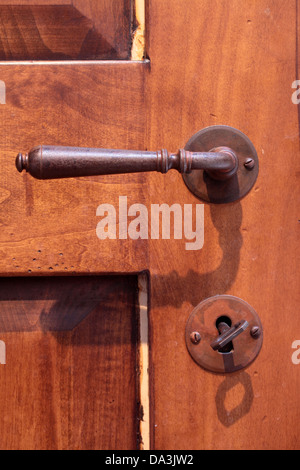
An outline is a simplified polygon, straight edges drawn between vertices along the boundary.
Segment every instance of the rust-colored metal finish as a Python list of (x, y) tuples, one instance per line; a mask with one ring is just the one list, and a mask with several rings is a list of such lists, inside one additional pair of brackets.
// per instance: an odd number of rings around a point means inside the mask
[[(186, 344), (189, 352), (196, 363), (205, 369), (215, 373), (231, 373), (242, 369), (248, 366), (255, 360), (261, 349), (263, 341), (262, 325), (258, 316), (254, 309), (247, 303), (239, 298), (228, 295), (220, 295), (206, 299), (202, 302), (194, 309), (189, 318), (186, 327)], [(201, 342), (195, 342), (191, 341), (191, 334), (196, 331), (201, 338)], [(258, 331), (261, 333), (253, 336), (253, 331)]]
[(200, 170), (196, 170), (187, 175), (183, 175), (184, 182), (193, 194), (203, 201), (218, 204), (232, 202), (243, 198), (252, 188), (257, 178), (259, 169), (258, 157), (255, 149), (252, 143), (247, 136), (238, 130), (229, 126), (220, 126), (207, 127), (195, 134), (186, 144), (185, 149), (192, 152), (209, 152), (217, 148), (221, 145), (230, 148), (237, 157), (238, 163), (238, 167), (231, 178), (221, 181), (211, 172)]
[[(204, 129), (191, 138), (185, 149), (181, 149), (176, 153), (170, 153), (164, 149), (155, 152), (89, 148), (50, 146), (43, 145), (35, 147), (27, 154), (18, 154), (16, 161), (16, 166), (19, 172), (25, 170), (37, 179), (50, 179), (112, 174), (157, 171), (166, 174), (170, 169), (174, 169), (185, 175), (184, 179), (189, 189), (199, 198), (211, 202), (230, 202), (245, 195), (253, 185), (258, 172), (257, 157), (254, 156), (255, 150), (243, 134), (227, 126), (218, 126), (212, 128)], [(253, 157), (253, 168), (249, 162), (249, 154)]]
[(25, 170), (37, 179), (50, 179), (97, 175), (115, 174), (156, 171), (165, 173), (171, 169), (175, 169), (181, 173), (188, 173), (195, 169), (201, 168), (209, 172), (219, 179), (229, 178), (237, 169), (237, 159), (233, 151), (227, 148), (220, 148), (216, 151), (208, 152), (191, 152), (181, 149), (175, 154), (168, 153), (165, 149), (156, 152), (104, 149), (50, 146), (36, 146), (27, 154), (18, 154), (16, 164), (18, 171)]
[(199, 344), (201, 340), (201, 336), (200, 336), (199, 332), (192, 332), (190, 336), (190, 339), (193, 344)]
[(247, 321), (242, 321), (238, 323), (231, 327), (227, 324), (224, 322), (221, 323), (223, 330), (223, 331), (211, 344), (212, 350), (222, 352), (225, 346), (226, 346), (231, 342), (239, 335), (245, 331), (248, 327), (249, 325)]

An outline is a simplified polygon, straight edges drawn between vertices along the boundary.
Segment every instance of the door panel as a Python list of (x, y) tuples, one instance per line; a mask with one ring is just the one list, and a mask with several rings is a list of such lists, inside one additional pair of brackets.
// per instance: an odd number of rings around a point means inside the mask
[(2, 79), (6, 85), (6, 104), (0, 107), (0, 144), (3, 173), (1, 181), (1, 197), (4, 222), (0, 234), (0, 269), (1, 273), (24, 274), (91, 272), (136, 272), (147, 268), (147, 240), (115, 239), (99, 240), (96, 233), (97, 224), (102, 219), (95, 214), (100, 204), (113, 204), (118, 214), (119, 196), (127, 196), (128, 205), (145, 201), (146, 179), (143, 174), (118, 175), (43, 182), (34, 180), (29, 174), (19, 175), (16, 171), (14, 162), (17, 151), (30, 148), (42, 142), (53, 144), (112, 148), (145, 149), (145, 110), (144, 81), (148, 65), (143, 63), (103, 62), (92, 64), (88, 61), (80, 64), (55, 64), (47, 63), (20, 65), (5, 63), (0, 65)]
[(1, 339), (7, 346), (6, 365), (0, 367), (1, 390), (0, 394), (1, 426), (0, 449), (138, 449), (138, 383), (136, 374), (138, 330), (137, 313), (137, 278), (133, 276), (88, 276), (63, 277), (0, 278), (0, 307)]
[(0, 1), (0, 15), (1, 19), (0, 32), (0, 60), (63, 60), (112, 59), (130, 59), (131, 39), (133, 28), (133, 6), (131, 0), (121, 1), (113, 0), (78, 0), (70, 1), (66, 0), (44, 1)]

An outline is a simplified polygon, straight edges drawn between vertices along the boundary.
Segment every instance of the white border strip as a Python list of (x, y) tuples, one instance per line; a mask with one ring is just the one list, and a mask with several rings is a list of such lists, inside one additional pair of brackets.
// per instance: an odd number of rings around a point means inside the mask
[(139, 325), (140, 333), (139, 356), (140, 388), (140, 405), (144, 415), (140, 421), (140, 435), (141, 441), (140, 446), (140, 450), (150, 450), (150, 410), (149, 387), (149, 330), (148, 307), (148, 281), (146, 273), (143, 273), (138, 275), (138, 282), (139, 296), (138, 300), (139, 306)]

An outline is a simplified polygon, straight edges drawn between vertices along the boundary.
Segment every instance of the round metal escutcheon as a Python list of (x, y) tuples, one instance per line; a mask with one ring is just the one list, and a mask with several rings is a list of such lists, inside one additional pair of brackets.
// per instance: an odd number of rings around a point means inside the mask
[[(219, 295), (207, 299), (200, 303), (193, 311), (187, 321), (185, 335), (187, 348), (190, 354), (197, 364), (207, 370), (216, 373), (230, 373), (238, 371), (245, 368), (251, 364), (258, 355), (261, 349), (263, 341), (263, 331), (261, 322), (255, 310), (246, 302), (239, 298), (228, 295)], [(211, 344), (220, 334), (217, 327), (218, 321), (225, 319), (233, 325), (244, 320), (249, 323), (249, 327), (240, 335), (232, 341), (232, 351), (223, 353), (212, 349)], [(201, 339), (197, 342), (192, 341), (195, 333), (199, 334)]]
[[(233, 202), (242, 198), (251, 190), (258, 176), (259, 166), (258, 157), (255, 149), (252, 143), (248, 137), (240, 131), (232, 127), (219, 125), (205, 128), (192, 136), (185, 146), (185, 150), (193, 152), (209, 152), (218, 147), (228, 147), (234, 151), (238, 159), (238, 168), (236, 174), (230, 178), (224, 181), (216, 180), (212, 178), (203, 170), (194, 170), (187, 174), (183, 175), (184, 182), (193, 194), (203, 201), (218, 204)], [(246, 164), (251, 160), (251, 164)]]

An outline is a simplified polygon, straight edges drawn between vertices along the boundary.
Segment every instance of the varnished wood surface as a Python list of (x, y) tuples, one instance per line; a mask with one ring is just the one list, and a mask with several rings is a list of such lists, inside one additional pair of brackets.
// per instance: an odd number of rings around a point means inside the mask
[[(0, 279), (0, 294), (1, 322), (7, 317), (14, 318), (15, 324), (5, 332), (1, 331), (1, 338), (7, 345), (7, 365), (0, 368), (1, 449), (63, 449), (67, 450), (100, 449), (137, 449), (137, 400), (136, 363), (137, 346), (136, 310), (137, 278), (133, 276), (93, 277), (71, 277), (64, 279), (51, 277), (23, 279)], [(86, 313), (76, 325), (76, 312)], [(28, 326), (19, 317), (27, 316)], [(7, 306), (10, 299), (10, 310)]]
[(83, 272), (138, 272), (147, 268), (147, 240), (99, 240), (96, 234), (97, 224), (101, 219), (95, 215), (99, 204), (112, 204), (118, 213), (119, 196), (127, 196), (128, 206), (135, 203), (145, 203), (148, 176), (142, 174), (118, 175), (43, 182), (35, 180), (28, 175), (17, 173), (15, 166), (16, 151), (28, 149), (42, 142), (50, 144), (115, 148), (144, 149), (146, 121), (145, 106), (144, 79), (148, 64), (114, 63), (110, 64), (98, 62), (100, 64), (64, 65), (0, 65), (2, 79), (6, 84), (6, 104), (0, 107), (1, 137), (0, 144), (2, 171), (0, 195), (3, 225), (0, 234), (0, 273), (12, 275), (24, 274), (30, 275)]
[[(1, 273), (7, 278), (0, 281), (1, 325), (0, 340), (5, 342), (7, 352), (6, 365), (1, 365), (1, 428), (0, 449), (138, 449), (139, 410), (137, 406), (139, 382), (136, 378), (136, 339), (138, 329), (132, 295), (136, 294), (136, 282), (126, 277), (100, 281), (100, 288), (95, 287), (95, 280), (80, 282), (77, 273), (90, 274), (116, 272), (139, 272), (147, 266), (146, 241), (118, 240), (98, 240), (95, 230), (100, 219), (96, 215), (97, 206), (106, 203), (118, 207), (119, 195), (128, 195), (128, 204), (145, 201), (143, 175), (116, 176), (105, 178), (96, 177), (70, 180), (44, 186), (26, 175), (17, 174), (14, 163), (16, 150), (29, 148), (38, 141), (87, 146), (144, 148), (145, 130), (144, 65), (124, 63), (74, 64), (72, 65), (0, 64), (1, 78), (6, 84), (6, 104), (0, 106), (1, 124), (1, 144), (0, 159), (3, 166), (0, 188), (1, 211), (0, 252)], [(104, 297), (98, 304), (99, 293)], [(33, 278), (41, 275), (50, 277)]]
[[(206, 126), (217, 124), (231, 125), (246, 133), (255, 145), (260, 161), (260, 174), (254, 189), (240, 202), (222, 206), (205, 205), (205, 242), (201, 252), (186, 252), (177, 241), (150, 244), (152, 303), (151, 318), (155, 408), (153, 412), (153, 446), (158, 449), (300, 449), (300, 407), (299, 402), (300, 368), (292, 363), (292, 344), (299, 336), (299, 156), (299, 133), (298, 110), (291, 100), (293, 82), (297, 73), (296, 34), (296, 1), (289, 0), (279, 3), (275, 1), (190, 1), (185, 9), (179, 0), (166, 3), (151, 0), (149, 7), (148, 41), (151, 72), (147, 86), (152, 99), (149, 114), (149, 146), (162, 145), (173, 150), (184, 144), (193, 133)], [(259, 357), (248, 369), (232, 376), (217, 376), (200, 369), (187, 354), (184, 338), (185, 324), (193, 308), (201, 301), (217, 294), (231, 294), (244, 299), (256, 309), (264, 326), (264, 345)], [(196, 203), (183, 184), (179, 175), (170, 173), (165, 177), (150, 176), (150, 197), (153, 202), (180, 203)]]
[(123, 2), (116, 0), (95, 0), (78, 0), (72, 1), (30, 2), (24, 1), (12, 2), (8, 1), (0, 3), (0, 60), (63, 60), (112, 59), (126, 59), (130, 58), (132, 28), (132, 4), (131, 0)]
[[(68, 273), (132, 273), (147, 269), (150, 273), (151, 447), (158, 449), (300, 449), (299, 367), (291, 363), (292, 343), (299, 338), (298, 306), (299, 302), (299, 217), (297, 204), (299, 181), (299, 134), (298, 107), (292, 103), (292, 84), (299, 74), (296, 41), (296, 2), (256, 1), (225, 1), (191, 0), (185, 9), (179, 0), (164, 2), (152, 0), (148, 4), (147, 52), (151, 63), (138, 64), (34, 65), (0, 65), (1, 75), (7, 86), (7, 105), (0, 106), (1, 126), (0, 153), (2, 172), (0, 187), (1, 214), (0, 251), (0, 273), (5, 276), (61, 275)], [(14, 162), (16, 153), (41, 143), (46, 144), (177, 150), (199, 129), (214, 124), (229, 124), (246, 133), (255, 145), (260, 161), (260, 173), (256, 185), (248, 196), (240, 202), (221, 206), (205, 205), (205, 238), (203, 250), (185, 251), (185, 240), (99, 240), (96, 236), (96, 207), (102, 203), (111, 203), (117, 208), (120, 195), (127, 196), (129, 205), (138, 202), (149, 208), (152, 203), (200, 204), (185, 186), (177, 173), (99, 177), (42, 182), (16, 172)], [(201, 370), (188, 355), (184, 339), (185, 324), (193, 308), (201, 301), (216, 294), (231, 294), (242, 298), (256, 309), (264, 326), (264, 345), (259, 357), (248, 369), (232, 376), (217, 376)], [(20, 342), (25, 333), (18, 333)]]

